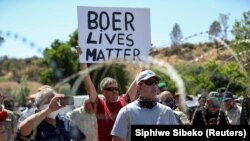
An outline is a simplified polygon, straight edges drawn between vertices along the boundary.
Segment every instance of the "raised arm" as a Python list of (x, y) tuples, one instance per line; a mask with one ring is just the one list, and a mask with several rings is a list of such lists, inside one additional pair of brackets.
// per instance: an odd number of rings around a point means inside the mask
[(135, 78), (131, 84), (130, 85), (126, 93), (128, 93), (129, 96), (131, 101), (133, 101), (137, 98), (136, 94), (137, 96), (137, 92), (138, 88), (137, 90), (136, 78), (139, 73), (144, 70), (146, 69), (142, 66), (141, 65), (137, 72), (137, 74)]
[(83, 74), (84, 84), (86, 89), (89, 96), (89, 98), (91, 102), (95, 102), (97, 97), (97, 92), (95, 87), (90, 77), (87, 64), (85, 63), (81, 63), (81, 69), (82, 71), (87, 70), (84, 72), (87, 72)]
[(30, 135), (30, 134), (46, 117), (50, 112), (51, 114), (51, 110), (48, 108), (46, 109), (45, 109), (29, 117), (20, 123), (19, 127), (17, 128), (20, 130), (20, 134), (23, 136), (27, 136)]
[(134, 101), (136, 99), (137, 89), (136, 80), (134, 80), (130, 85), (126, 93), (128, 94), (131, 101)]
[[(95, 87), (90, 77), (87, 64), (85, 63), (81, 63), (80, 65), (81, 71), (85, 71), (85, 74), (84, 72), (83, 77), (85, 88), (87, 91), (87, 93), (91, 102), (96, 102), (97, 94), (96, 88)], [(82, 53), (80, 46), (76, 46), (75, 48), (79, 57), (80, 53), (81, 55)]]
[(57, 103), (58, 100), (62, 97), (64, 96), (55, 96), (55, 97), (51, 99), (49, 107), (43, 110), (42, 110), (39, 112), (32, 115), (23, 121), (19, 124), (18, 129), (20, 130), (20, 134), (23, 136), (28, 136), (33, 130), (37, 128), (37, 127), (50, 113), (59, 109), (63, 107), (64, 106), (59, 106)]

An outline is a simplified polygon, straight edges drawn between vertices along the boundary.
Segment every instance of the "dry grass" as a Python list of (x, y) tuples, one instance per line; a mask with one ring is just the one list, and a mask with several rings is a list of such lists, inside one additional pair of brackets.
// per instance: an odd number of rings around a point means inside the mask
[[(153, 56), (158, 59), (163, 60), (173, 65), (178, 64), (185, 64), (191, 62), (201, 63), (201, 64), (211, 61), (221, 62), (230, 56), (231, 56), (231, 54), (228, 49), (224, 49), (218, 50), (216, 48), (212, 47), (200, 46), (202, 47), (196, 47), (196, 48), (192, 50), (186, 51), (185, 50), (180, 53), (180, 55), (173, 54), (168, 56), (167, 56), (163, 54), (164, 50), (165, 49), (159, 49), (158, 53), (157, 53)], [(187, 59), (187, 56), (189, 56), (189, 59)], [(191, 58), (193, 59), (190, 59)]]
[[(21, 84), (20, 84), (16, 82), (0, 82), (0, 91), (6, 91), (4, 92), (11, 90), (17, 90), (21, 88)], [(32, 81), (28, 81), (27, 83), (28, 87), (30, 90), (30, 95), (36, 93), (39, 87), (43, 86), (42, 85), (41, 83)]]

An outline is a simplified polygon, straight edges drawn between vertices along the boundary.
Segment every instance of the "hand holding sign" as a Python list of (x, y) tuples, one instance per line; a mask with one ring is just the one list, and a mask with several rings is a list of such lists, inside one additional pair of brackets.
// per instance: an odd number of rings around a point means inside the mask
[(79, 57), (82, 53), (82, 51), (80, 47), (80, 46), (76, 46), (75, 48), (77, 52), (77, 54)]

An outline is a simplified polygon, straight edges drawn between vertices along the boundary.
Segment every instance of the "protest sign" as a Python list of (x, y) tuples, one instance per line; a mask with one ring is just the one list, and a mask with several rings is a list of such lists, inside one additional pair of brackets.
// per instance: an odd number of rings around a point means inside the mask
[(79, 44), (83, 53), (80, 56), (80, 63), (99, 63), (112, 60), (114, 59), (139, 61), (141, 57), (147, 57), (149, 53), (151, 46), (150, 17), (150, 9), (146, 8), (122, 8), (100, 7), (92, 7), (78, 6), (78, 36)]

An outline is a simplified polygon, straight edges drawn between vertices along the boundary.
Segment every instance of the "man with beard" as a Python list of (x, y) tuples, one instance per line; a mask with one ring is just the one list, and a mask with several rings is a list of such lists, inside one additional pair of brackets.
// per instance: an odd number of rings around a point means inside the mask
[(208, 94), (207, 99), (205, 105), (206, 106), (201, 107), (195, 111), (194, 115), (193, 116), (191, 124), (194, 125), (199, 125), (197, 126), (204, 125), (225, 125), (229, 124), (228, 120), (224, 111), (220, 110), (221, 105), (223, 98), (219, 93), (215, 91), (212, 91)]
[(228, 118), (230, 124), (233, 125), (239, 125), (240, 123), (241, 107), (237, 105), (233, 97), (233, 96), (232, 92), (227, 91), (227, 92), (224, 93), (223, 104), (224, 102), (225, 110), (227, 111), (225, 111)]

